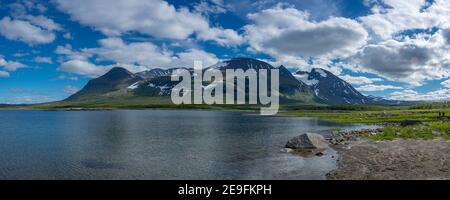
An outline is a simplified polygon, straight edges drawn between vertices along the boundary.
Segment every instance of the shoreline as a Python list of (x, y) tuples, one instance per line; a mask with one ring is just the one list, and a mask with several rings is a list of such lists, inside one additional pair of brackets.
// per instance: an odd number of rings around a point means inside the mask
[(338, 157), (336, 161), (336, 169), (330, 172), (326, 175), (326, 179), (331, 180), (450, 180), (450, 140), (441, 137), (437, 137), (433, 139), (416, 139), (398, 138), (391, 140), (376, 141), (366, 136), (373, 136), (382, 133), (382, 128), (377, 129), (366, 129), (354, 131), (333, 131), (327, 139), (330, 144), (330, 148), (334, 149), (337, 153)]
[(450, 180), (450, 141), (438, 137), (437, 139), (429, 140), (396, 139), (392, 141), (372, 141), (365, 139), (354, 141), (350, 141), (347, 146), (340, 146), (333, 148), (338, 152), (337, 169), (331, 172), (327, 176), (327, 180)]

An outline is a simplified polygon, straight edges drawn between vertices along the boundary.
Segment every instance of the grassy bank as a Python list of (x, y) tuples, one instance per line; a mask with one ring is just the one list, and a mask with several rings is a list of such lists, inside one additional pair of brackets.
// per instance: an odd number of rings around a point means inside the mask
[[(421, 106), (404, 107), (399, 107), (395, 110), (371, 111), (367, 111), (361, 110), (357, 111), (337, 110), (330, 110), (324, 111), (320, 110), (310, 111), (312, 110), (298, 111), (288, 111), (281, 114), (285, 116), (304, 117), (317, 117), (329, 121), (346, 124), (371, 124), (386, 125), (382, 130), (382, 132), (374, 135), (366, 135), (366, 137), (376, 140), (392, 140), (396, 138), (411, 139), (433, 139), (437, 137), (442, 137), (446, 139), (450, 139), (450, 118), (439, 117), (439, 112), (445, 112), (447, 116), (450, 115), (450, 108), (446, 107), (425, 109)], [(404, 127), (397, 124), (406, 120), (415, 120), (423, 122), (423, 125), (407, 126)], [(439, 107), (435, 103), (434, 107)]]
[(408, 139), (434, 139), (438, 137), (444, 138), (448, 140), (450, 139), (450, 122), (430, 122), (429, 124), (423, 125), (409, 126), (405, 127), (399, 126), (394, 126), (392, 125), (384, 127), (381, 133), (374, 135), (367, 135), (368, 138), (379, 141), (382, 140), (393, 140), (397, 138)]

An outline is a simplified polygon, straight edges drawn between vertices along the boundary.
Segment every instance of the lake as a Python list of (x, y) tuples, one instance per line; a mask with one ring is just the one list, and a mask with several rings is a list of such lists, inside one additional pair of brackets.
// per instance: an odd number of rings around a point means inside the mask
[(336, 168), (335, 151), (329, 150), (325, 156), (307, 158), (280, 151), (288, 140), (305, 132), (315, 132), (338, 127), (348, 129), (356, 129), (362, 126), (343, 126), (313, 118), (267, 117), (239, 112), (180, 110), (126, 110), (104, 111), (26, 111), (18, 110), (10, 111), (2, 110), (0, 114), (0, 179), (120, 179), (234, 179), (325, 179), (325, 174)]

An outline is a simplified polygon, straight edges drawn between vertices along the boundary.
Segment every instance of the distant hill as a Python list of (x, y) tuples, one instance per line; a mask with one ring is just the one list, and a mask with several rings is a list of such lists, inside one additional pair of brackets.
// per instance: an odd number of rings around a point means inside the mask
[(125, 88), (129, 87), (129, 86), (142, 80), (141, 77), (134, 74), (123, 68), (115, 67), (105, 74), (95, 79), (90, 80), (84, 88), (67, 99), (65, 100), (70, 101), (90, 98), (94, 98), (97, 96), (106, 94)]

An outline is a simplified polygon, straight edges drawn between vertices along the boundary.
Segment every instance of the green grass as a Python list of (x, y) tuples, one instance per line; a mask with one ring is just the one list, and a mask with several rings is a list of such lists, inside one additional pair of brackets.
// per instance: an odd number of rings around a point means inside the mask
[(418, 120), (424, 122), (433, 122), (438, 120), (438, 112), (443, 111), (450, 114), (450, 109), (442, 110), (408, 110), (403, 110), (377, 111), (293, 111), (295, 112), (289, 111), (280, 114), (285, 116), (304, 117), (318, 117), (324, 120), (340, 123), (349, 124), (374, 124), (393, 123), (400, 122), (406, 120)]
[[(397, 138), (408, 139), (433, 139), (439, 137), (450, 139), (450, 121), (439, 118), (438, 112), (445, 112), (450, 114), (450, 109), (446, 108), (447, 109), (407, 109), (384, 111), (344, 111), (340, 110), (336, 111), (303, 111), (285, 112), (281, 115), (300, 117), (318, 117), (324, 120), (340, 123), (347, 124), (389, 124), (383, 128), (381, 133), (374, 135), (366, 135), (365, 137), (378, 141), (383, 140), (393, 140)], [(404, 127), (394, 124), (406, 120), (418, 120), (425, 123), (425, 125), (410, 126)]]
[(374, 135), (366, 136), (369, 138), (377, 141), (388, 140), (393, 140), (397, 138), (408, 139), (426, 139), (424, 140), (434, 139), (438, 137), (442, 137), (448, 140), (450, 132), (450, 122), (434, 122), (424, 126), (409, 126), (405, 127), (397, 126), (390, 126), (384, 127), (381, 133)]
[(439, 109), (450, 108), (450, 102), (434, 102), (432, 103), (422, 103), (410, 106), (411, 109)]

